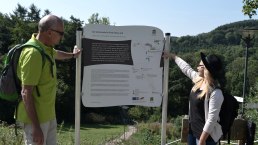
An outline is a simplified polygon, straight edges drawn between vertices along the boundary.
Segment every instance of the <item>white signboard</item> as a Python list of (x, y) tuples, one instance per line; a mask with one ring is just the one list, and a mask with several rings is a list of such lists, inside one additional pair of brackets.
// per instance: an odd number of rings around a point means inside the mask
[(104, 107), (111, 106), (130, 105), (153, 106), (160, 106), (162, 99), (162, 88), (163, 60), (162, 55), (164, 44), (164, 33), (159, 29), (154, 27), (144, 26), (118, 26), (96, 25), (86, 25), (83, 30), (82, 44), (83, 50), (83, 61), (82, 59), (83, 67), (82, 100), (85, 107)]

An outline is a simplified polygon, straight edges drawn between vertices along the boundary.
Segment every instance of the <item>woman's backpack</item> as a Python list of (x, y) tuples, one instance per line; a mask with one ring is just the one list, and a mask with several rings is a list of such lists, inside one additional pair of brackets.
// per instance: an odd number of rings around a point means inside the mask
[[(221, 90), (223, 94), (224, 99), (222, 105), (221, 104), (221, 109), (219, 114), (220, 120), (218, 123), (220, 124), (222, 129), (223, 135), (221, 139), (227, 139), (229, 145), (230, 141), (231, 128), (234, 122), (234, 121), (236, 117), (237, 119), (239, 106), (238, 102), (234, 96), (228, 93)], [(215, 90), (214, 88), (213, 92)], [(218, 89), (220, 88), (215, 88)]]

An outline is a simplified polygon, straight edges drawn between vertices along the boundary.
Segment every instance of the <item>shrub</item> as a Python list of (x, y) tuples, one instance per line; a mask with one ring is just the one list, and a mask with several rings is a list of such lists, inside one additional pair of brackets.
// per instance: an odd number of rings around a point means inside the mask
[(99, 124), (97, 123), (104, 124), (106, 123), (105, 118), (105, 116), (95, 113), (90, 113), (86, 115), (85, 118), (87, 121), (87, 122), (92, 123), (96, 123)]

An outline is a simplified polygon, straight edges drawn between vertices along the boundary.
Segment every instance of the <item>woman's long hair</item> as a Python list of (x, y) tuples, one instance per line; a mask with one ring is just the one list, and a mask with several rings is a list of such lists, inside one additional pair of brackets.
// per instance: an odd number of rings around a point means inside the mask
[(203, 75), (206, 77), (199, 79), (201, 80), (197, 81), (193, 87), (192, 91), (196, 92), (197, 90), (201, 88), (202, 84), (205, 83), (205, 86), (201, 92), (197, 97), (197, 98), (202, 99), (204, 99), (205, 95), (211, 93), (211, 91), (215, 89), (216, 88), (221, 88), (221, 86), (218, 79), (214, 79), (211, 74), (210, 74), (208, 70), (204, 71), (205, 74)]

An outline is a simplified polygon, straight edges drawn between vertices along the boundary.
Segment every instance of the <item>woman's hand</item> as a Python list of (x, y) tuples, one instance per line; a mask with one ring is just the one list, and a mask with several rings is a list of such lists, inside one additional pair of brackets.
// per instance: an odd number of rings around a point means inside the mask
[(174, 60), (176, 57), (177, 56), (173, 53), (171, 53), (164, 51), (163, 57), (166, 59), (168, 58), (172, 58)]

